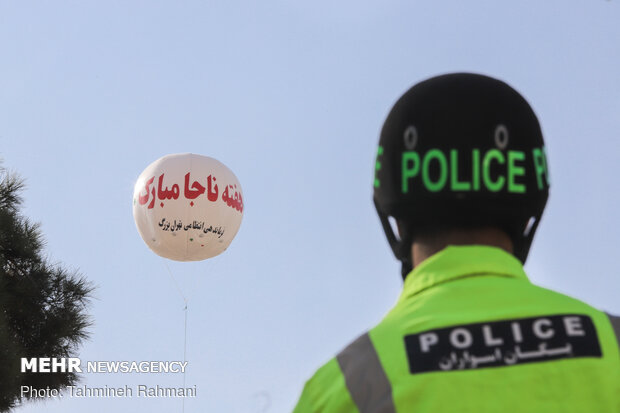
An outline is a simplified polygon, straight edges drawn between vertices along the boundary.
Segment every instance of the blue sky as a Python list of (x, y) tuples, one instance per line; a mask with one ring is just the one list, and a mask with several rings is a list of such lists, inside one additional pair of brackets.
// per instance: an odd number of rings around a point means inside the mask
[[(6, 166), (26, 178), (24, 214), (42, 223), (50, 259), (78, 269), (98, 286), (90, 311), (95, 322), (90, 340), (80, 350), (82, 360), (177, 360), (183, 357), (183, 301), (162, 260), (147, 248), (134, 228), (131, 205), (133, 184), (145, 166), (167, 153), (192, 152), (214, 157), (230, 167), (243, 185), (245, 208), (241, 230), (223, 255), (200, 263), (168, 263), (188, 301), (188, 384), (198, 386), (198, 397), (186, 401), (185, 412), (290, 412), (306, 379), (323, 363), (358, 335), (378, 322), (396, 301), (401, 287), (399, 266), (389, 250), (371, 201), (373, 168), (379, 130), (393, 102), (411, 85), (430, 76), (453, 71), (471, 71), (495, 76), (511, 84), (529, 100), (540, 119), (547, 144), (552, 182), (551, 197), (525, 269), (533, 281), (620, 314), (616, 251), (620, 238), (618, 167), (620, 116), (620, 5), (618, 1), (439, 1), (367, 2), (112, 1), (0, 2), (0, 154)], [(124, 399), (66, 399), (27, 405), (16, 411), (77, 412), (181, 411), (181, 400)], [(136, 384), (182, 385), (181, 375), (88, 375), (83, 380), (92, 386)]]

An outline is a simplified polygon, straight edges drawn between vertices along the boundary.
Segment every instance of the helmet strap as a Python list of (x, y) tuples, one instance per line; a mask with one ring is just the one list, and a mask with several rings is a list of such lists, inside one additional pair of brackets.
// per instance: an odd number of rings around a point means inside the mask
[(400, 237), (395, 233), (387, 215), (380, 211), (375, 200), (375, 205), (384, 231), (388, 240), (390, 246), (396, 258), (402, 262), (401, 274), (404, 281), (405, 277), (412, 271), (413, 267), (411, 253), (411, 245), (414, 238), (407, 228), (401, 228), (402, 233)]
[(528, 256), (531, 245), (532, 244), (534, 235), (541, 220), (542, 213), (531, 217), (532, 222), (526, 221), (524, 226), (521, 228), (521, 232), (517, 234), (513, 239), (514, 255), (524, 264)]

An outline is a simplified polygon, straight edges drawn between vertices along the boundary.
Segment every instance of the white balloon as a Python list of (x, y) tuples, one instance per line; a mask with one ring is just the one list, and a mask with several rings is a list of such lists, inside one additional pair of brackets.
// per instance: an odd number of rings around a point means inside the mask
[(243, 197), (240, 183), (231, 170), (214, 158), (188, 153), (164, 156), (148, 166), (139, 177), (135, 185), (133, 197), (133, 214), (138, 231), (148, 247), (160, 256), (179, 261), (197, 261), (213, 257), (225, 251), (237, 233), (243, 216)]

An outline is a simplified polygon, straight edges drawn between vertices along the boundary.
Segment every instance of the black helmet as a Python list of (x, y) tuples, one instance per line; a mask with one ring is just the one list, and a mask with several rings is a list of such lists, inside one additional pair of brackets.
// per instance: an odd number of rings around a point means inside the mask
[[(508, 233), (514, 244), (514, 254), (521, 262), (525, 262), (536, 229), (548, 198), (549, 176), (542, 134), (537, 118), (527, 101), (516, 91), (502, 81), (478, 74), (458, 73), (434, 77), (413, 86), (395, 103), (382, 128), (376, 162), (374, 186), (374, 202), (389, 242), (396, 256), (403, 264), (403, 278), (412, 268), (410, 248), (417, 231), (427, 228), (460, 227), (487, 225), (499, 226)], [(396, 219), (401, 225), (398, 238), (389, 222), (388, 217)]]

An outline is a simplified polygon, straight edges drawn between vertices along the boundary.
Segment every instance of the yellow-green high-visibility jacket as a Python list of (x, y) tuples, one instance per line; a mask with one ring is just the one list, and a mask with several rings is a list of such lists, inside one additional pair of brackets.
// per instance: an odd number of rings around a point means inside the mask
[(332, 413), (529, 412), (620, 413), (620, 318), (611, 316), (575, 299), (531, 284), (517, 259), (501, 249), (484, 246), (450, 246), (426, 260), (407, 276), (402, 294), (396, 305), (378, 325), (352, 343), (317, 371), (306, 384), (294, 413)]

